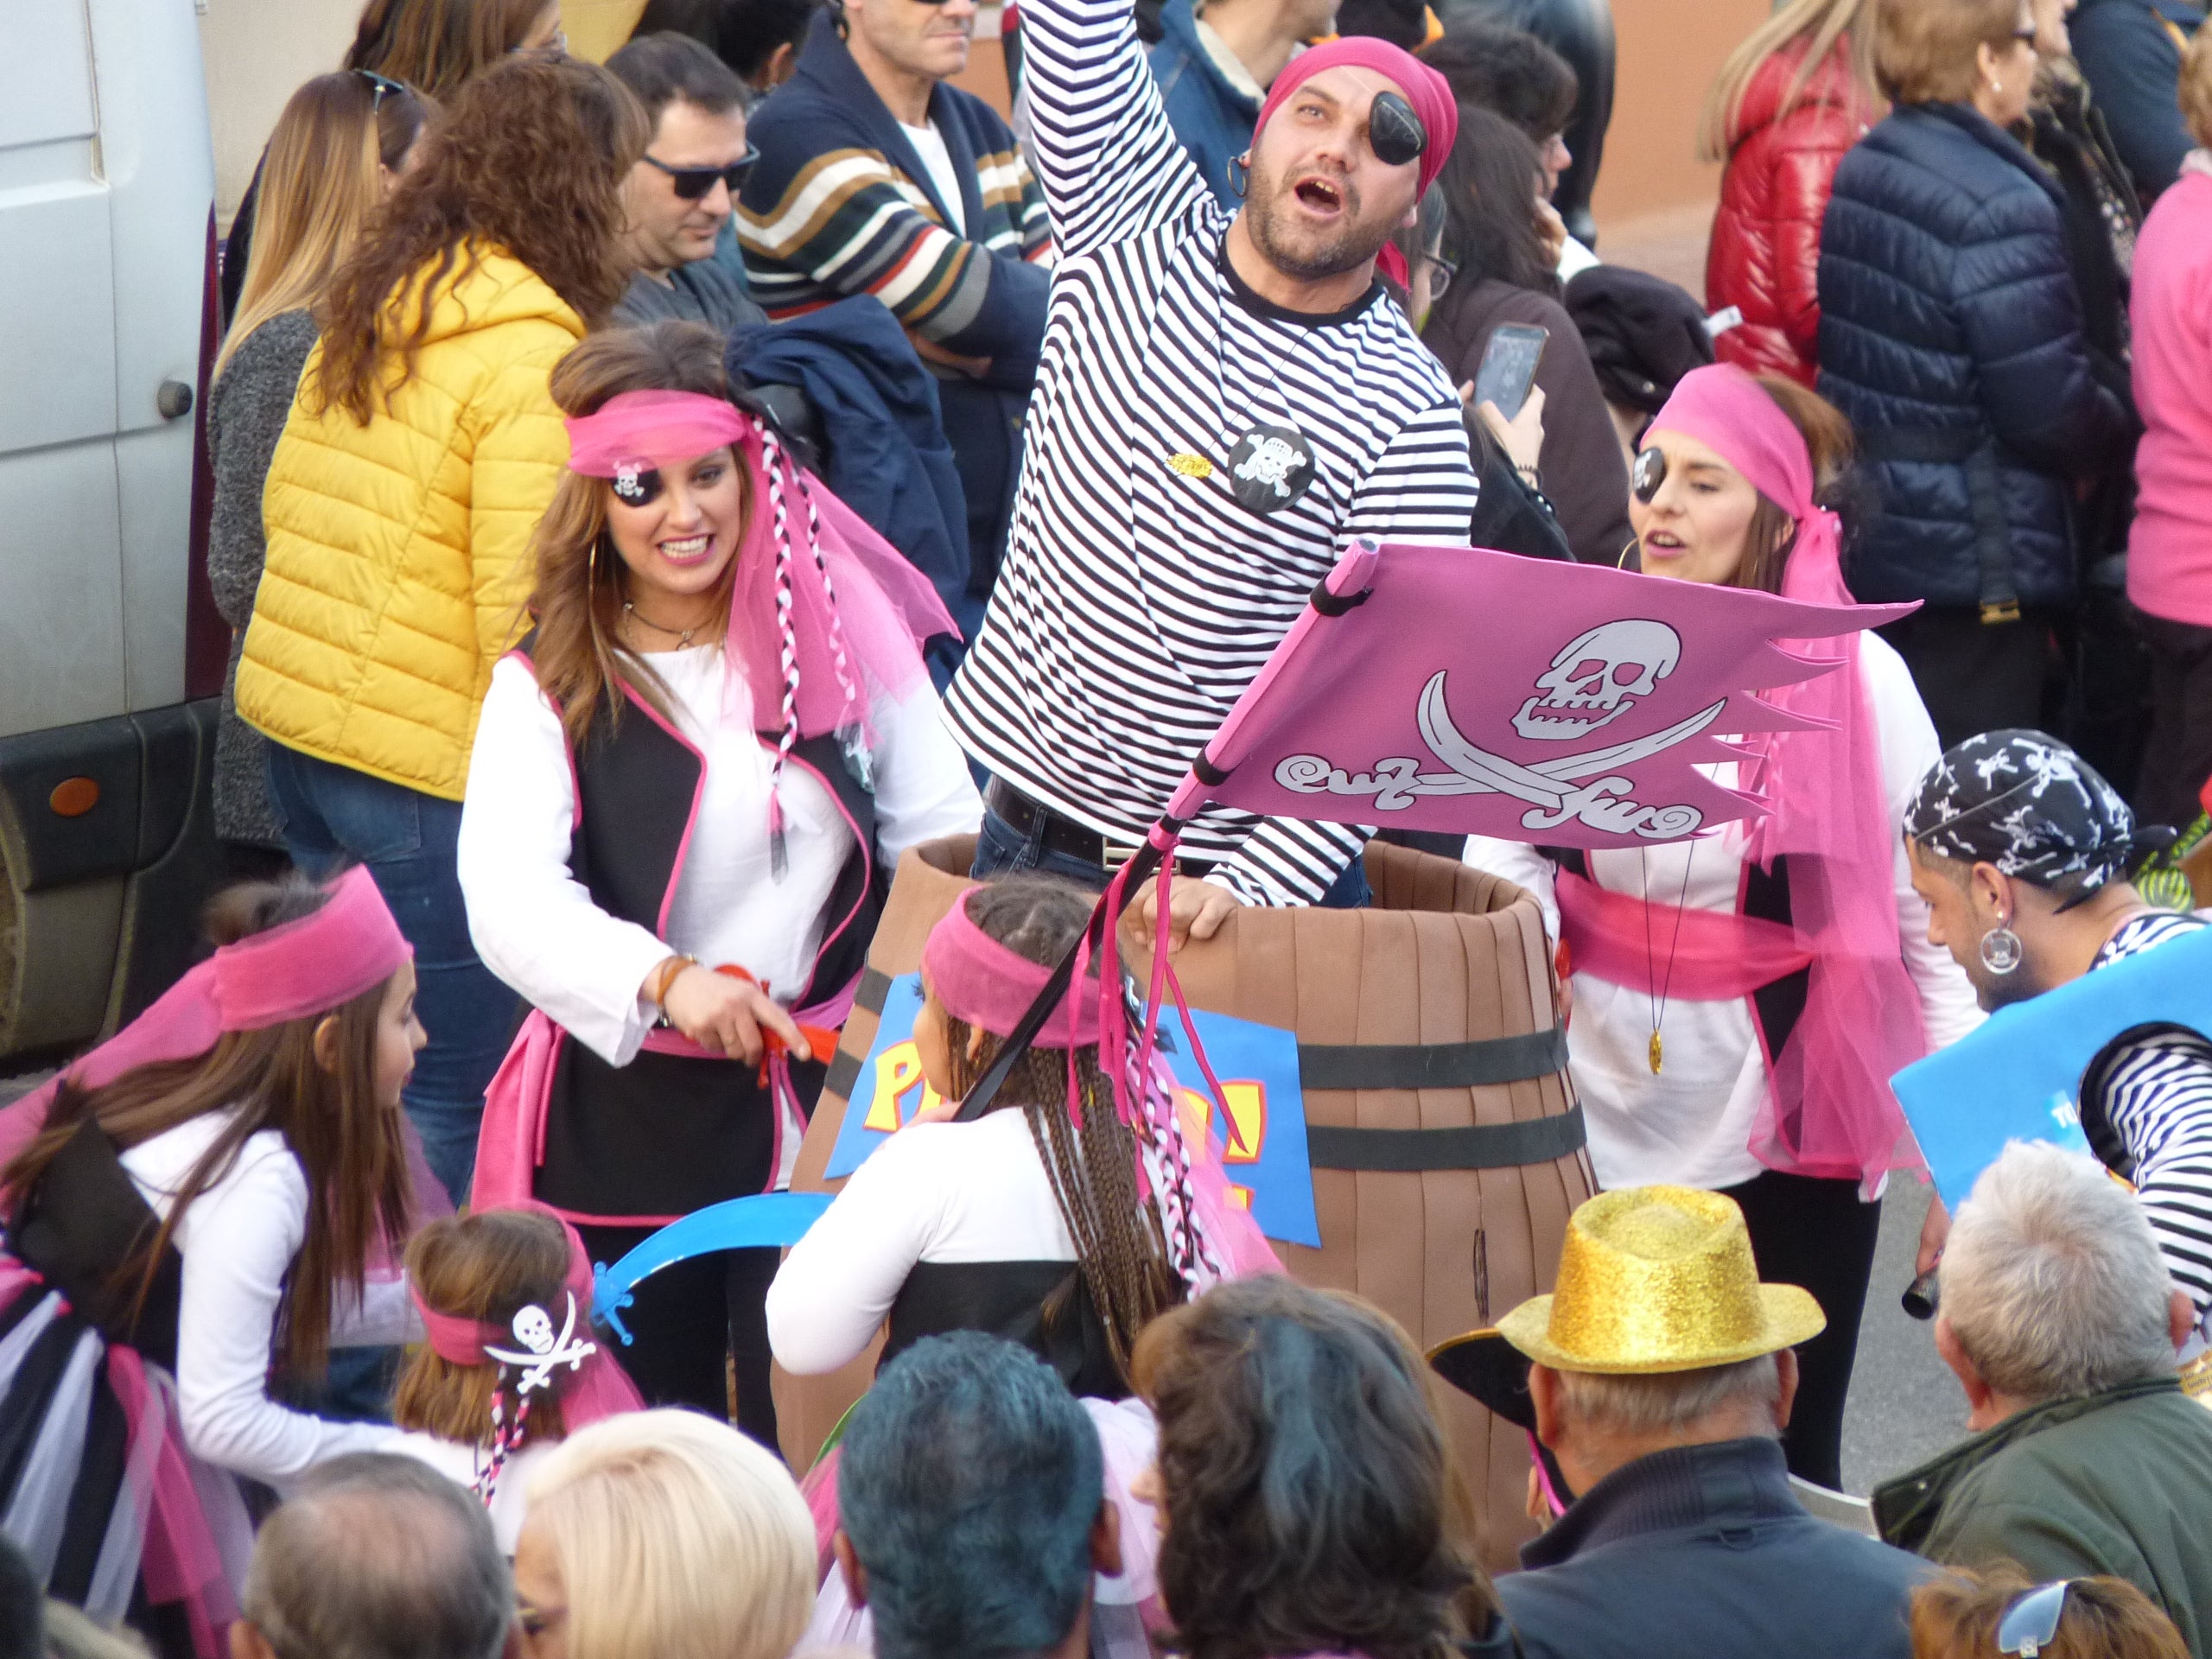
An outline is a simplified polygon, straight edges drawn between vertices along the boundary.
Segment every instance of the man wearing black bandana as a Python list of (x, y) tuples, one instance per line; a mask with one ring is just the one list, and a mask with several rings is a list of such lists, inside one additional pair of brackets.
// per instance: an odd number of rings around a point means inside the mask
[[(947, 699), (947, 720), (964, 748), (993, 774), (976, 872), (1037, 867), (1100, 885), (1127, 848), (1143, 838), (1188, 768), (1304, 607), (1307, 594), (1355, 538), (1464, 545), (1477, 492), (1457, 394), (1376, 278), (1376, 261), (1449, 153), (1458, 116), (1446, 84), (1412, 57), (1377, 40), (1335, 41), (1302, 55), (1275, 81), (1240, 170), (1237, 212), (1224, 211), (1173, 136), (1125, 0), (1024, 0), (1025, 61), (1033, 159), (1060, 251), (1007, 557), (985, 625)], [(1359, 903), (1364, 895), (1357, 829), (1217, 809), (1200, 814), (1182, 838), (1188, 861), (1209, 879), (1175, 887), (1175, 932), (1208, 937), (1236, 904)]]
[[(2200, 918), (2148, 905), (2126, 873), (2171, 838), (2171, 830), (2139, 829), (2118, 792), (2070, 749), (2038, 732), (2006, 729), (1976, 736), (1948, 751), (1922, 781), (1905, 821), (1915, 887), (1930, 907), (1929, 939), (1948, 948), (1990, 1010), (2031, 998), (2205, 925)], [(2114, 1046), (2086, 1077), (2080, 1103), (2085, 1135), (2100, 1159), (2136, 1187), (2173, 1279), (2190, 1297), (2201, 1322), (2212, 1305), (2212, 1040), (2195, 1030), (2168, 1026)], [(1937, 1202), (1923, 1232), (1919, 1270), (1926, 1272), (1940, 1249), (1948, 1220)]]

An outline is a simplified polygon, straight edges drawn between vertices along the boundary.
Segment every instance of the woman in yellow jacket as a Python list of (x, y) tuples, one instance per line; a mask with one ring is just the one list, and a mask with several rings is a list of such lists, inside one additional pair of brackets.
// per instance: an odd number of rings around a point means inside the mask
[(483, 1094), (512, 1032), (515, 1000), (475, 956), (454, 867), (455, 840), (476, 718), (494, 664), (513, 641), (531, 579), (524, 555), (567, 461), (566, 436), (547, 386), (551, 368), (610, 308), (624, 287), (620, 186), (646, 144), (645, 118), (627, 91), (601, 68), (551, 53), (512, 54), (466, 85), (331, 289), (317, 346), (270, 467), (263, 499), (268, 553), (236, 686), (239, 715), (270, 738), (269, 787), (293, 859), (312, 872), (353, 861), (367, 865), (415, 950), (421, 1015), (430, 1039), (404, 1097), (434, 1168), (458, 1202), (468, 1187)]

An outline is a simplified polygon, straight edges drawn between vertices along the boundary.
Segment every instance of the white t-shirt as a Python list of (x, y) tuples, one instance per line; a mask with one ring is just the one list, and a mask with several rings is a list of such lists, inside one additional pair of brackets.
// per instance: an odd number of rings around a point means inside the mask
[(950, 230), (958, 237), (967, 237), (961, 182), (940, 131), (933, 121), (918, 127), (899, 123), (902, 131), (923, 162), (945, 207)]
[[(1571, 1073), (1586, 1111), (1592, 1165), (1605, 1190), (1664, 1182), (1717, 1190), (1753, 1179), (1764, 1168), (1749, 1149), (1750, 1131), (1767, 1085), (1767, 1069), (1747, 998), (1693, 1001), (1674, 995), (1660, 1010), (1663, 1070), (1654, 1076), (1648, 1060), (1655, 1007), (1649, 992), (1576, 974), (1568, 1039)], [(1741, 893), (1746, 826), (1736, 822), (1711, 835), (1643, 849), (1592, 852), (1587, 859), (1592, 878), (1599, 887), (1662, 905), (1733, 912)], [(1919, 779), (1941, 754), (1934, 729), (1904, 662), (1884, 640), (1861, 633), (1861, 672), (1876, 726), (1879, 763), (1891, 823), (1898, 826)], [(1970, 982), (1945, 949), (1928, 943), (1926, 906), (1912, 888), (1900, 830), (1895, 837), (1894, 884), (1902, 958), (1918, 991), (1930, 1049), (1945, 1047), (1982, 1020)], [(1468, 841), (1465, 861), (1514, 881), (1537, 895), (1554, 938), (1559, 928), (1550, 863), (1530, 845), (1478, 836)], [(1725, 788), (1737, 785), (1735, 763), (1700, 768)], [(1653, 945), (1663, 964), (1668, 943), (1662, 933)]]
[[(507, 1460), (494, 1487), (489, 1513), (500, 1552), (512, 1558), (526, 1511), (528, 1484), (559, 1441), (532, 1442)], [(477, 1447), (439, 1438), (420, 1430), (403, 1432), (379, 1449), (415, 1457), (464, 1487), (471, 1487), (487, 1455)]]

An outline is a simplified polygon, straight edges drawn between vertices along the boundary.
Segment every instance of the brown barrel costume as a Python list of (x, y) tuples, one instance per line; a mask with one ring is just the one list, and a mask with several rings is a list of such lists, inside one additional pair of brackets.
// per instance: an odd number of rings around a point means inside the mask
[[(1307, 1285), (1355, 1291), (1390, 1312), (1424, 1349), (1491, 1321), (1491, 1314), (1550, 1288), (1570, 1212), (1594, 1190), (1565, 1066), (1548, 946), (1538, 906), (1522, 889), (1454, 862), (1378, 843), (1365, 855), (1375, 901), (1371, 910), (1247, 909), (1235, 912), (1217, 937), (1179, 952), (1175, 969), (1192, 1006), (1297, 1033), (1321, 1249), (1276, 1246), (1289, 1272)], [(931, 842), (905, 855), (869, 956), (869, 969), (798, 1158), (792, 1188), (817, 1192), (859, 1067), (874, 1038), (887, 977), (915, 971), (927, 933), (967, 887), (973, 840)], [(1484, 1564), (1505, 1571), (1533, 1526), (1522, 1517), (1528, 1457), (1522, 1434), (1455, 1391), (1439, 1391), (1481, 1522)], [(875, 1349), (832, 1376), (802, 1379), (776, 1373), (785, 1454), (799, 1471), (873, 1375)]]

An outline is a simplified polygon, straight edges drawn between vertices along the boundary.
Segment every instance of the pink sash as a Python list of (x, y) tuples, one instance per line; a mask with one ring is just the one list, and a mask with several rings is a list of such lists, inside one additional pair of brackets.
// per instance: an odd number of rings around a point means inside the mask
[(1687, 1001), (1715, 1001), (1741, 998), (1813, 963), (1814, 952), (1794, 928), (1734, 912), (1649, 903), (1630, 894), (1608, 890), (1571, 871), (1560, 870), (1554, 881), (1563, 941), (1567, 944), (1572, 971), (1626, 988), (1656, 994), (1662, 986)]

